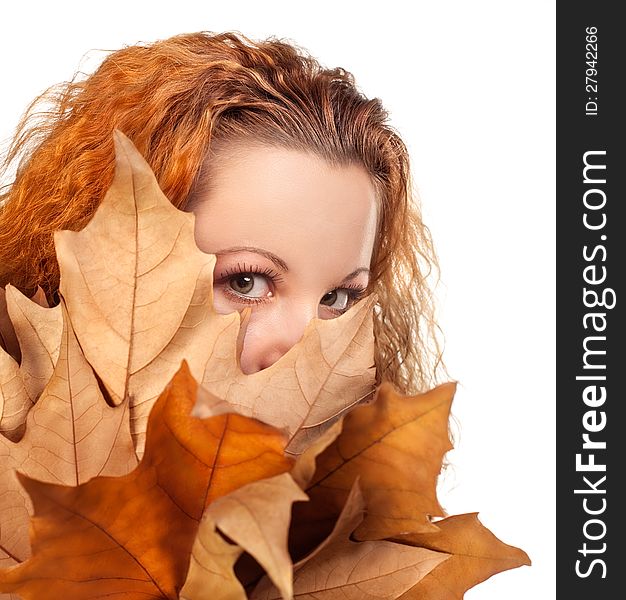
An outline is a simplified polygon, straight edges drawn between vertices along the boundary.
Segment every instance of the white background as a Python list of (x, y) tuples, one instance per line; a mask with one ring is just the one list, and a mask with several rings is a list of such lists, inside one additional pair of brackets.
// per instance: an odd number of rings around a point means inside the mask
[(0, 141), (6, 143), (27, 103), (47, 86), (71, 78), (77, 69), (91, 71), (103, 55), (93, 49), (114, 49), (141, 41), (151, 41), (181, 32), (238, 30), (255, 39), (272, 35), (288, 38), (306, 48), (326, 66), (342, 66), (353, 72), (365, 95), (380, 97), (390, 111), (393, 123), (408, 144), (427, 222), (433, 234), (441, 264), (440, 321), (446, 337), (445, 358), (451, 376), (460, 382), (453, 408), (458, 425), (456, 449), (447, 456), (453, 465), (441, 483), (440, 499), (450, 514), (479, 511), (482, 522), (504, 541), (527, 550), (534, 565), (499, 574), (466, 593), (467, 600), (523, 600), (555, 597), (555, 315), (555, 8), (553, 2), (450, 1), (266, 2), (114, 1), (99, 2), (13, 2), (3, 5), (0, 27)]

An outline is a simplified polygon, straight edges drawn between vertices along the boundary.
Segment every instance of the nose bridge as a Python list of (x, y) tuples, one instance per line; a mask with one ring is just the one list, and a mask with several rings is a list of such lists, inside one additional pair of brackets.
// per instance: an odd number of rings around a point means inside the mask
[(291, 349), (302, 337), (308, 323), (317, 315), (318, 303), (304, 300), (291, 302), (288, 306), (281, 306), (277, 311), (277, 315), (270, 330), (264, 332), (265, 337), (264, 350), (259, 357), (258, 368), (262, 370), (272, 365)]
[(277, 331), (272, 333), (276, 338), (276, 346), (285, 353), (300, 340), (308, 323), (317, 315), (318, 303), (306, 299), (301, 301), (292, 303), (281, 312), (278, 322)]

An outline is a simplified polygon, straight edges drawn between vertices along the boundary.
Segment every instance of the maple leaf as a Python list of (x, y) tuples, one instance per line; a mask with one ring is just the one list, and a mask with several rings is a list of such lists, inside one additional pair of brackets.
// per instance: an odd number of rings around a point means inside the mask
[(217, 339), (223, 336), (237, 342), (239, 313), (217, 316), (212, 309), (212, 272), (216, 257), (201, 252), (194, 243), (194, 215), (177, 210), (162, 193), (150, 168), (129, 140), (117, 130), (114, 135), (116, 164), (113, 182), (91, 221), (80, 232), (62, 231), (55, 233), (55, 246), (61, 274), (60, 293), (65, 298), (77, 336), (86, 357), (104, 384), (115, 405), (130, 397), (132, 435), (139, 455), (143, 452), (147, 419), (155, 400), (185, 359), (197, 378), (214, 349)]
[[(14, 441), (18, 441), (23, 435), (27, 413), (36, 402), (52, 375), (59, 351), (62, 325), (61, 307), (47, 308), (43, 294), (39, 290), (30, 300), (10, 284), (0, 294), (0, 331), (7, 351), (0, 349), (0, 433)], [(22, 356), (20, 346), (29, 349)]]
[(305, 488), (310, 498), (310, 503), (296, 505), (294, 509), (294, 525), (292, 533), (292, 550), (297, 556), (328, 533), (341, 509), (354, 481), (358, 475), (367, 507), (367, 516), (355, 532), (356, 539), (381, 539), (408, 532), (437, 530), (430, 517), (444, 514), (436, 496), (436, 486), (444, 454), (452, 447), (448, 435), (449, 412), (455, 389), (455, 384), (445, 384), (423, 394), (408, 396), (398, 394), (390, 383), (384, 382), (378, 387), (373, 403), (357, 407), (344, 417), (341, 434), (318, 456), (316, 472), (310, 484)]
[[(18, 481), (17, 471), (43, 481), (68, 485), (77, 485), (99, 475), (118, 475), (126, 473), (136, 465), (136, 459), (129, 430), (127, 405), (113, 408), (106, 404), (91, 368), (84, 358), (73, 333), (67, 313), (63, 313), (61, 341), (57, 363), (52, 376), (37, 403), (28, 414), (26, 431), (22, 439), (16, 443), (0, 436), (0, 566), (6, 567), (29, 557), (28, 524), (32, 508), (30, 499)], [(65, 309), (60, 305), (59, 312)]]
[[(348, 495), (344, 507), (331, 534), (318, 548), (294, 566), (294, 598), (316, 600), (332, 599), (338, 597), (362, 600), (393, 600), (412, 587), (433, 569), (449, 558), (448, 554), (388, 541), (352, 542), (349, 536), (363, 518), (364, 502), (356, 481)], [(278, 600), (282, 596), (265, 577), (254, 590), (251, 600)]]
[(231, 410), (286, 428), (290, 441), (286, 451), (297, 456), (341, 416), (358, 404), (367, 400), (372, 393), (375, 378), (372, 309), (378, 298), (374, 293), (357, 303), (343, 314), (334, 319), (313, 318), (306, 326), (302, 339), (270, 367), (246, 376), (232, 360), (229, 369), (206, 369), (203, 385), (223, 401), (215, 405), (202, 398), (198, 401), (194, 414), (204, 417)]
[(501, 571), (531, 564), (528, 555), (520, 549), (503, 543), (478, 520), (477, 513), (472, 513), (452, 516), (436, 522), (439, 530), (435, 532), (401, 536), (396, 541), (451, 554), (451, 559), (438, 566), (415, 586), (399, 598), (403, 600), (462, 600), (465, 591)]
[(197, 384), (185, 362), (154, 405), (149, 418), (145, 452), (137, 468), (122, 477), (97, 477), (76, 487), (52, 485), (18, 475), (20, 481), (31, 497), (34, 505), (32, 556), (28, 561), (0, 573), (0, 591), (18, 593), (27, 599), (64, 598), (80, 599), (107, 596), (177, 598), (185, 579), (191, 550), (203, 512), (212, 501), (254, 480), (270, 477), (289, 470), (294, 462), (284, 455), (285, 436), (275, 428), (233, 413), (202, 420), (189, 416), (196, 399)]
[(115, 131), (116, 167), (113, 183), (91, 221), (81, 232), (61, 231), (54, 236), (61, 277), (60, 291), (67, 303), (81, 347), (115, 403), (130, 397), (132, 432), (138, 454), (142, 454), (147, 418), (154, 401), (184, 358), (200, 384), (225, 402), (226, 409), (211, 413), (211, 405), (199, 404), (198, 417), (232, 410), (287, 429), (292, 440), (289, 450), (297, 453), (339, 415), (372, 393), (375, 373), (372, 309), (376, 296), (366, 297), (336, 320), (314, 319), (310, 322), (301, 341), (269, 368), (247, 376), (240, 371), (239, 354), (250, 309), (219, 316), (213, 308), (212, 291), (215, 256), (200, 252), (194, 241), (194, 215), (177, 210), (164, 196), (148, 164), (124, 135)]

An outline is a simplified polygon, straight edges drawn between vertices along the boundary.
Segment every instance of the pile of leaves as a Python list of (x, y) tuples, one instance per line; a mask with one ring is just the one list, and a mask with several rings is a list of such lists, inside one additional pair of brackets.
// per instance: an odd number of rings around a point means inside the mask
[(61, 271), (60, 304), (50, 309), (40, 291), (30, 299), (9, 285), (0, 298), (0, 598), (23, 599), (163, 598), (192, 600), (325, 598), (457, 600), (469, 588), (500, 571), (530, 563), (524, 551), (500, 542), (472, 513), (446, 517), (435, 493), (444, 455), (450, 448), (448, 422), (455, 386), (449, 383), (417, 396), (400, 395), (388, 381), (374, 387), (373, 296), (367, 297), (335, 320), (312, 319), (301, 341), (272, 366), (249, 376), (241, 373), (239, 358), (249, 313), (216, 314), (212, 301), (214, 256), (200, 252), (194, 242), (192, 215), (175, 209), (162, 193), (148, 165), (127, 138), (116, 131), (116, 171), (114, 181), (93, 219), (81, 232), (57, 231), (54, 242)]

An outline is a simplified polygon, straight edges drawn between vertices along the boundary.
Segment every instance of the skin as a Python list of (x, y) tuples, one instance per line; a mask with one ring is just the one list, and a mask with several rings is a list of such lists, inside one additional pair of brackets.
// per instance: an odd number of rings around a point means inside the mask
[(220, 151), (208, 176), (210, 184), (193, 201), (189, 209), (196, 215), (195, 238), (200, 249), (217, 257), (214, 273), (214, 306), (218, 313), (225, 314), (251, 306), (252, 310), (245, 334), (240, 362), (242, 372), (250, 374), (269, 367), (301, 339), (306, 325), (315, 317), (326, 319), (337, 317), (365, 294), (345, 289), (345, 285), (356, 286), (364, 291), (369, 281), (369, 269), (376, 236), (378, 205), (374, 187), (366, 170), (359, 165), (333, 166), (315, 155), (289, 149), (242, 145)]

